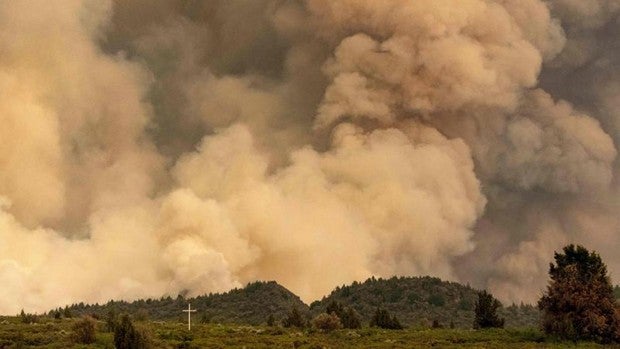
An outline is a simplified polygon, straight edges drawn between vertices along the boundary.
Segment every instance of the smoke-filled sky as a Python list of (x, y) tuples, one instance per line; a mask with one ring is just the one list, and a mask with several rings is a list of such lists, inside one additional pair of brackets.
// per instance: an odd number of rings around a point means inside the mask
[(533, 302), (541, 295), (553, 251), (572, 241), (600, 252), (616, 283), (620, 277), (620, 171), (616, 156), (620, 140), (620, 2), (613, 0), (22, 0), (0, 1), (0, 313), (42, 311), (65, 304), (225, 291), (255, 280), (276, 280), (309, 302), (321, 297), (334, 287), (372, 276), (431, 275), (488, 289), (505, 302)]

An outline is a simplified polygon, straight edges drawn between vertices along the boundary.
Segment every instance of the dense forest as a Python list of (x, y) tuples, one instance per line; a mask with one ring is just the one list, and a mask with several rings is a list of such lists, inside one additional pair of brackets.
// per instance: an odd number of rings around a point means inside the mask
[[(453, 282), (448, 282), (432, 277), (395, 277), (388, 279), (379, 279), (371, 278), (362, 283), (355, 282), (349, 286), (338, 287), (328, 296), (322, 300), (310, 304), (313, 312), (322, 311), (333, 301), (353, 307), (361, 316), (364, 320), (368, 321), (378, 306), (384, 308), (396, 316), (405, 325), (415, 327), (427, 327), (434, 323), (439, 326), (448, 327), (471, 328), (474, 316), (474, 309), (478, 291), (468, 286)], [(500, 309), (500, 315), (506, 318), (506, 327), (536, 327), (539, 315), (538, 311), (534, 306), (521, 304), (513, 305)]]
[[(247, 324), (254, 325), (266, 323), (269, 317), (280, 323), (294, 307), (308, 320), (324, 311), (330, 303), (337, 302), (355, 309), (360, 315), (365, 326), (378, 307), (384, 308), (397, 317), (403, 325), (410, 327), (429, 327), (433, 324), (444, 327), (471, 328), (474, 312), (477, 290), (459, 283), (443, 281), (432, 277), (394, 277), (389, 279), (373, 278), (337, 288), (321, 300), (314, 302), (309, 306), (302, 302), (299, 297), (274, 281), (249, 283), (245, 288), (232, 290), (221, 294), (210, 294), (193, 298), (182, 297), (140, 300), (132, 302), (113, 301), (100, 305), (75, 304), (65, 308), (50, 311), (51, 315), (60, 316), (73, 316), (87, 314), (102, 318), (112, 312), (117, 314), (128, 313), (134, 317), (159, 321), (167, 320), (184, 321), (186, 315), (182, 311), (190, 303), (198, 311), (195, 316), (196, 321), (202, 322)], [(500, 309), (500, 316), (506, 318), (506, 327), (536, 327), (539, 319), (538, 311), (534, 306), (521, 304), (517, 305), (512, 304)]]

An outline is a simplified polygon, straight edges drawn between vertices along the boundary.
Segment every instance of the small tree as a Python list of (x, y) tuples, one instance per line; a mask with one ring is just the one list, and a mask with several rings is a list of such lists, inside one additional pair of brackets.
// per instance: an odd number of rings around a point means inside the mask
[(118, 317), (116, 311), (114, 307), (111, 307), (108, 311), (106, 315), (105, 321), (106, 323), (106, 330), (109, 332), (114, 332), (116, 327), (118, 324)]
[(20, 319), (22, 323), (29, 324), (37, 323), (38, 319), (37, 315), (28, 313), (25, 313), (23, 309), (22, 308), (20, 315)]
[(202, 324), (206, 324), (210, 322), (211, 320), (211, 315), (207, 312), (203, 312), (200, 318), (200, 323)]
[(361, 318), (357, 312), (351, 307), (344, 307), (340, 302), (333, 301), (327, 306), (326, 311), (327, 314), (335, 314), (340, 320), (344, 328), (353, 329), (357, 329), (361, 328)]
[(119, 324), (115, 327), (114, 334), (114, 343), (116, 349), (147, 349), (150, 347), (148, 337), (144, 332), (135, 328), (129, 316), (125, 314), (121, 318)]
[(291, 311), (283, 321), (284, 328), (285, 327), (294, 327), (303, 328), (306, 326), (306, 322), (303, 318), (301, 314), (299, 312), (297, 308), (293, 308)]
[(501, 307), (501, 303), (490, 294), (484, 291), (478, 293), (478, 299), (475, 306), (475, 316), (473, 325), (474, 329), (493, 328), (504, 328), (504, 319), (500, 319), (497, 314), (497, 309)]
[(73, 332), (72, 337), (74, 342), (80, 344), (90, 344), (95, 342), (96, 338), (95, 321), (93, 318), (86, 316), (80, 320), (75, 323), (72, 327)]
[(607, 268), (597, 253), (591, 252), (581, 246), (570, 245), (563, 248), (563, 253), (554, 253), (555, 264), (551, 262), (549, 272), (551, 280), (545, 293), (538, 303), (539, 308), (542, 312), (542, 324), (545, 332), (562, 338), (576, 340), (592, 340), (600, 342), (620, 341), (620, 319), (610, 280), (607, 274)]
[(67, 306), (65, 306), (64, 310), (63, 315), (65, 318), (69, 318), (73, 317), (73, 315), (71, 309)]
[(357, 311), (351, 307), (346, 307), (346, 308), (340, 317), (344, 328), (351, 329), (360, 329), (362, 326), (361, 318)]
[(330, 332), (342, 328), (342, 324), (339, 317), (334, 313), (329, 314), (325, 313), (321, 313), (316, 317), (312, 321), (312, 325), (317, 329), (321, 330), (325, 332)]
[(400, 323), (396, 316), (391, 316), (389, 312), (382, 308), (377, 308), (377, 309), (371, 320), (370, 325), (372, 327), (377, 327), (387, 329), (401, 329), (404, 327)]

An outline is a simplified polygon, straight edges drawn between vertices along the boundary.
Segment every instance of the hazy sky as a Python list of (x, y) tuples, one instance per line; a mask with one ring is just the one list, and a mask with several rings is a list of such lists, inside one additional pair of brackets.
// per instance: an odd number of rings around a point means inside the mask
[(616, 282), (620, 281), (620, 169), (617, 159), (620, 131), (620, 2), (613, 0), (43, 0), (0, 1), (0, 297), (0, 312), (41, 311), (71, 303), (226, 291), (255, 280), (276, 280), (310, 303), (340, 285), (374, 276), (431, 275), (487, 289), (506, 302), (533, 302), (540, 296), (554, 251), (571, 242), (599, 251)]

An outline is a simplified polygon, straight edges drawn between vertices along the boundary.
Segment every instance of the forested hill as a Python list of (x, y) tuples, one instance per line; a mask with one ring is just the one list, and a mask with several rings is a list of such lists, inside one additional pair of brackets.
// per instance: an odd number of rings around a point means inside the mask
[[(389, 279), (369, 279), (362, 283), (355, 282), (351, 285), (336, 288), (330, 295), (314, 303), (309, 307), (301, 301), (299, 297), (275, 282), (257, 282), (249, 284), (244, 289), (237, 289), (221, 294), (212, 294), (189, 299), (181, 297), (143, 300), (132, 302), (112, 301), (102, 305), (88, 305), (80, 304), (69, 307), (66, 312), (73, 315), (89, 314), (104, 318), (111, 311), (118, 313), (128, 313), (139, 319), (184, 321), (186, 314), (182, 312), (189, 302), (197, 311), (194, 318), (198, 321), (225, 323), (258, 324), (265, 323), (271, 315), (277, 323), (281, 321), (291, 309), (296, 308), (303, 314), (314, 316), (324, 311), (330, 302), (337, 301), (344, 305), (353, 307), (361, 316), (366, 326), (378, 307), (383, 307), (398, 318), (405, 326), (428, 327), (435, 320), (447, 328), (452, 322), (455, 327), (471, 328), (473, 321), (477, 290), (459, 283), (447, 282), (431, 277), (396, 277)], [(505, 318), (507, 327), (538, 327), (539, 313), (535, 307), (528, 305), (511, 305), (500, 310), (500, 315)]]
[[(103, 305), (91, 305), (77, 304), (68, 308), (68, 312), (72, 315), (93, 315), (103, 318), (111, 311), (131, 314), (136, 318), (141, 318), (153, 320), (185, 320), (188, 314), (181, 311), (186, 308), (189, 302), (197, 311), (193, 317), (196, 321), (226, 323), (237, 323), (257, 325), (265, 322), (269, 315), (273, 315), (275, 319), (282, 319), (294, 307), (303, 312), (307, 312), (308, 306), (301, 301), (299, 297), (274, 281), (249, 283), (244, 289), (235, 289), (222, 294), (212, 294), (186, 299), (180, 296), (176, 298), (167, 297), (156, 300), (142, 300), (131, 302), (111, 301)], [(62, 309), (63, 315), (66, 310)]]
[[(364, 322), (368, 322), (374, 313), (377, 307), (382, 307), (395, 314), (402, 323), (408, 326), (428, 327), (434, 321), (438, 321), (440, 325), (447, 327), (452, 323), (456, 327), (471, 328), (473, 322), (475, 305), (477, 298), (477, 290), (455, 282), (447, 282), (431, 277), (396, 277), (389, 279), (378, 279), (372, 278), (362, 283), (355, 282), (351, 285), (337, 288), (328, 296), (322, 300), (312, 303), (311, 308), (312, 313), (322, 312), (332, 300), (352, 307), (363, 317)], [(500, 315), (506, 319), (506, 327), (538, 327), (539, 313), (535, 307), (528, 305), (511, 305), (500, 310)]]

